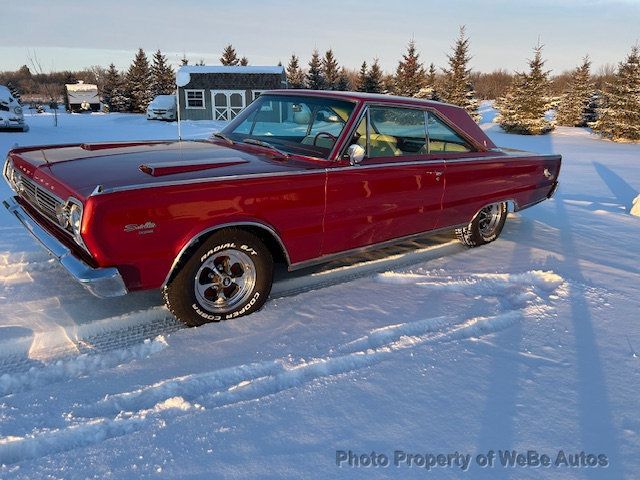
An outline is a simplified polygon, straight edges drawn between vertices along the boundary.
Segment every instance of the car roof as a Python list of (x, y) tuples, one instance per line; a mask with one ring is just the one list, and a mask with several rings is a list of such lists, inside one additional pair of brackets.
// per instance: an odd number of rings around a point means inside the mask
[(297, 89), (278, 89), (266, 91), (262, 94), (292, 95), (325, 97), (330, 98), (338, 98), (347, 100), (364, 101), (370, 101), (388, 103), (400, 103), (437, 106), (454, 106), (436, 101), (417, 98), (392, 95), (361, 92), (349, 91), (317, 90)]
[(279, 89), (266, 91), (261, 95), (289, 95), (338, 99), (355, 102), (366, 102), (396, 105), (402, 105), (418, 107), (430, 107), (446, 118), (458, 132), (473, 144), (481, 151), (496, 148), (494, 143), (469, 115), (464, 108), (456, 105), (418, 98), (360, 92), (345, 91), (312, 90), (300, 89)]

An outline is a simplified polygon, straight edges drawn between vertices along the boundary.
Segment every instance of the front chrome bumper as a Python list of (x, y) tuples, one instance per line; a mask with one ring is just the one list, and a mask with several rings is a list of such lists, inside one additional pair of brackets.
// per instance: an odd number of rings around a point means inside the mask
[(93, 268), (80, 259), (73, 255), (72, 251), (44, 228), (12, 197), (3, 201), (4, 207), (18, 219), (25, 227), (66, 270), (83, 286), (95, 296), (105, 298), (125, 295), (127, 290), (119, 271), (115, 268)]

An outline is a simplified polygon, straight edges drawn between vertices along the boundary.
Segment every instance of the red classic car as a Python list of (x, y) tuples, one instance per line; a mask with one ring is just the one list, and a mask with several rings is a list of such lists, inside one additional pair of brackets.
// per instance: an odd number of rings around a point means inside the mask
[(152, 141), (64, 145), (18, 148), (9, 152), (3, 174), (17, 194), (3, 203), (77, 280), (98, 296), (118, 296), (134, 290), (162, 288), (168, 308), (188, 326), (232, 318), (259, 310), (270, 293), (274, 262), (283, 262), (292, 270), (365, 249), (379, 247), (425, 233), (452, 229), (466, 246), (476, 246), (495, 240), (502, 230), (509, 206), (517, 212), (550, 197), (556, 189), (561, 157), (498, 149), (463, 109), (451, 105), (409, 98), (346, 92), (280, 90), (264, 93), (208, 141)]

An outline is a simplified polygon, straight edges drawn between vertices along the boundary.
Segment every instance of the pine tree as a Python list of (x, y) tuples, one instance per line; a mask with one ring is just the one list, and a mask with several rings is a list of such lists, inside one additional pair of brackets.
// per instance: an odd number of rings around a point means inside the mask
[(376, 58), (370, 68), (368, 69), (365, 80), (365, 91), (371, 93), (382, 93), (383, 89), (383, 73), (381, 69), (379, 64), (379, 60)]
[(299, 65), (299, 61), (298, 57), (294, 54), (292, 54), (286, 70), (286, 73), (288, 85), (289, 88), (298, 89), (304, 88), (305, 81), (305, 77)]
[(607, 84), (604, 93), (604, 106), (600, 111), (600, 117), (593, 128), (603, 136), (615, 141), (640, 141), (640, 47), (636, 45), (631, 50), (625, 61), (620, 63), (616, 74), (612, 82)]
[(469, 40), (465, 34), (465, 28), (463, 25), (460, 29), (458, 38), (453, 48), (453, 54), (448, 56), (449, 68), (444, 70), (444, 78), (441, 96), (444, 102), (456, 105), (463, 107), (473, 118), (477, 123), (480, 119), (478, 112), (478, 101), (475, 97), (475, 94), (470, 77), (471, 71), (467, 66), (471, 58), (469, 54)]
[(112, 62), (109, 67), (106, 74), (102, 92), (105, 103), (107, 103), (110, 112), (120, 112), (129, 111), (131, 102), (126, 92), (125, 84), (125, 80), (122, 74), (120, 74)]
[(154, 96), (159, 95), (168, 95), (173, 93), (175, 89), (175, 74), (168, 62), (166, 56), (162, 55), (161, 51), (157, 50), (153, 57), (153, 64), (151, 68), (152, 84), (152, 92)]
[(307, 88), (315, 90), (320, 90), (324, 89), (325, 85), (325, 81), (324, 76), (322, 72), (322, 62), (319, 54), (316, 48), (313, 52), (311, 59), (309, 63), (309, 69), (306, 75), (306, 84)]
[(118, 86), (121, 82), (120, 74), (113, 63), (111, 63), (105, 75), (102, 90), (102, 94), (103, 102), (108, 105), (110, 111), (114, 111), (111, 103), (115, 92)]
[(243, 56), (240, 61), (239, 64), (241, 66), (247, 66), (249, 65), (249, 61), (248, 61), (247, 57)]
[(419, 60), (419, 55), (416, 50), (415, 41), (411, 40), (408, 45), (407, 53), (403, 55), (403, 59), (400, 61), (396, 70), (394, 92), (399, 95), (411, 97), (415, 96), (420, 90), (424, 83), (425, 72), (422, 64)]
[(126, 75), (126, 81), (125, 88), (127, 96), (130, 98), (131, 103), (130, 107), (133, 112), (144, 112), (153, 97), (151, 89), (151, 73), (148, 60), (144, 50), (140, 48), (135, 58)]
[(189, 61), (186, 56), (187, 55), (183, 53), (183, 56), (180, 61), (181, 61), (181, 66), (185, 66), (188, 65)]
[(571, 78), (558, 106), (556, 118), (556, 124), (575, 127), (585, 127), (589, 121), (594, 121), (587, 118), (589, 114), (588, 110), (593, 98), (595, 92), (594, 85), (591, 79), (590, 72), (590, 67), (591, 63), (588, 56), (583, 59), (583, 63), (572, 72)]
[(232, 45), (230, 44), (224, 48), (221, 58), (220, 56), (220, 63), (224, 66), (235, 66), (239, 64), (240, 60), (237, 56), (236, 52)]
[(603, 92), (598, 90), (594, 90), (584, 111), (584, 121), (586, 126), (589, 126), (598, 120), (598, 112), (602, 109), (603, 105)]
[[(425, 98), (436, 101), (441, 101), (441, 97), (438, 89), (438, 85), (437, 72), (434, 63), (431, 63), (425, 80), (425, 85), (421, 91), (424, 95), (418, 95)], [(427, 92), (423, 92), (424, 89)]]
[(332, 49), (327, 50), (323, 59), (322, 60), (322, 72), (325, 80), (325, 84), (324, 88), (330, 90), (336, 90), (339, 76), (339, 68), (338, 63), (333, 53)]
[(351, 82), (347, 71), (345, 67), (342, 67), (339, 74), (337, 83), (336, 90), (341, 91), (348, 91), (352, 89)]
[(367, 85), (368, 67), (366, 61), (364, 61), (361, 66), (360, 70), (358, 74), (356, 85), (356, 90), (360, 92), (366, 92)]
[(546, 112), (551, 106), (549, 71), (542, 70), (545, 62), (542, 58), (542, 45), (539, 44), (534, 50), (535, 54), (533, 59), (528, 62), (530, 69), (527, 73), (517, 72), (512, 83), (505, 96), (500, 98), (496, 103), (499, 114), (496, 120), (506, 132), (535, 135), (549, 133), (555, 126), (545, 118)]
[(425, 77), (424, 85), (416, 95), (417, 98), (422, 98), (430, 100), (440, 100), (436, 91), (436, 78), (437, 80), (435, 64), (431, 63), (428, 71)]

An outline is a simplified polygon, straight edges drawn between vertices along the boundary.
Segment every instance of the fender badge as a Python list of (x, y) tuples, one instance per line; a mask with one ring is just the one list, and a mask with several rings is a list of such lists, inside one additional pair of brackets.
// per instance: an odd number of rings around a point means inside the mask
[(140, 234), (152, 233), (156, 225), (153, 221), (148, 221), (142, 224), (126, 224), (123, 231), (127, 233), (136, 231)]

